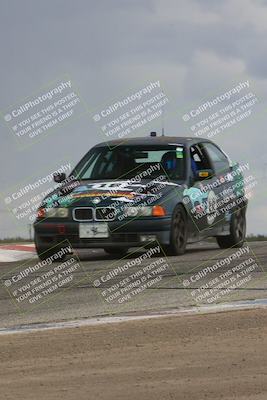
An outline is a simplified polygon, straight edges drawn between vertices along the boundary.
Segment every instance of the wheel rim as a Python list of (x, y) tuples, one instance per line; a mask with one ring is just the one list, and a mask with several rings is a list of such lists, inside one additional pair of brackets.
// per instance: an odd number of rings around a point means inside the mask
[(184, 221), (183, 215), (179, 212), (175, 215), (173, 224), (174, 228), (174, 240), (176, 245), (179, 249), (184, 247), (186, 240), (185, 236), (186, 230), (185, 219)]
[(235, 234), (238, 240), (242, 240), (244, 238), (245, 226), (245, 220), (243, 217), (243, 215), (242, 210), (238, 210), (235, 215)]

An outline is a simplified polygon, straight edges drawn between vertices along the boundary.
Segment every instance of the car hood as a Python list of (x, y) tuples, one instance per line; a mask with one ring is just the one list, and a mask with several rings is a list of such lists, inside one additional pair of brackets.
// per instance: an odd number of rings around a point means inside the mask
[(149, 200), (149, 204), (159, 203), (161, 199), (166, 198), (174, 189), (178, 190), (183, 188), (183, 185), (168, 181), (144, 180), (137, 182), (118, 180), (115, 181), (109, 180), (103, 181), (78, 181), (72, 182), (72, 185), (66, 185), (56, 189), (43, 199), (42, 206), (45, 207), (51, 207), (90, 206), (103, 206), (130, 203), (138, 205), (142, 205), (142, 202)]

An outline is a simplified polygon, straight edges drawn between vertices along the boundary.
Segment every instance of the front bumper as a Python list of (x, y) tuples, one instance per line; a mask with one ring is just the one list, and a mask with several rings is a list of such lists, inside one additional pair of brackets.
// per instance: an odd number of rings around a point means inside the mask
[(156, 218), (155, 218), (133, 220), (128, 223), (123, 223), (115, 221), (111, 222), (108, 222), (109, 233), (109, 237), (105, 238), (79, 238), (79, 225), (83, 222), (67, 221), (62, 221), (38, 220), (34, 223), (35, 239), (38, 245), (44, 248), (51, 247), (65, 240), (68, 240), (73, 248), (102, 248), (106, 247), (119, 248), (125, 247), (126, 248), (143, 246), (150, 241), (141, 241), (141, 235), (155, 235), (157, 240), (161, 244), (165, 245), (169, 244), (170, 237), (171, 219), (170, 217), (164, 217)]

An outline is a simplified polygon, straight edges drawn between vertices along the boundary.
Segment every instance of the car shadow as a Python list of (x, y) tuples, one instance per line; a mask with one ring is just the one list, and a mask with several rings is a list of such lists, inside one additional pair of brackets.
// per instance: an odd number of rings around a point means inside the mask
[[(132, 248), (134, 249), (130, 249), (127, 255), (120, 257), (107, 254), (103, 249), (82, 249), (76, 250), (78, 257), (81, 261), (93, 261), (91, 262), (98, 261), (128, 259), (132, 259), (137, 257), (145, 253), (146, 249), (136, 249)], [(219, 248), (213, 243), (200, 242), (195, 245), (189, 245), (184, 255), (179, 257), (188, 258), (186, 257), (198, 253), (202, 253), (208, 251), (213, 253), (213, 251), (218, 252)], [(153, 255), (153, 258), (158, 258), (164, 256), (164, 253), (157, 255)], [(178, 256), (166, 256), (169, 258), (174, 258)]]

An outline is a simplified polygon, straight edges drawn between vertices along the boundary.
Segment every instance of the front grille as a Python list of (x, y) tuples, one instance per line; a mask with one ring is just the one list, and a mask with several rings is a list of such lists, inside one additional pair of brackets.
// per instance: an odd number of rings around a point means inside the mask
[(98, 221), (111, 221), (115, 219), (115, 209), (111, 207), (100, 207), (95, 209), (95, 219)]
[(89, 207), (78, 207), (73, 210), (73, 219), (77, 221), (112, 221), (115, 219), (116, 211), (115, 213), (115, 208), (111, 207), (99, 207), (95, 208)]
[(92, 208), (88, 208), (83, 207), (79, 208), (75, 208), (73, 211), (73, 219), (77, 221), (92, 221), (93, 219), (93, 210)]

